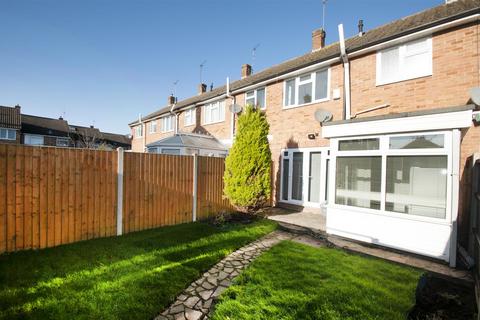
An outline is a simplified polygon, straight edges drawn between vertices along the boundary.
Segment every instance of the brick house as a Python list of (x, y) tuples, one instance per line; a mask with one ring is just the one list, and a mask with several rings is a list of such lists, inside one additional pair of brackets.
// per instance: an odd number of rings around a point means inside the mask
[(21, 123), (20, 106), (10, 107), (0, 106), (0, 143), (6, 143), (13, 144), (20, 143), (20, 135)]
[(24, 114), (21, 113), (21, 106), (12, 107), (0, 106), (0, 143), (20, 144), (42, 146), (89, 148), (94, 148), (115, 149), (119, 147), (129, 150), (131, 146), (131, 138), (125, 135), (102, 132), (97, 128), (71, 125), (61, 117), (57, 119)]
[(205, 85), (199, 85), (198, 95), (179, 101), (170, 96), (165, 107), (130, 124), (133, 136), (132, 151), (145, 152), (148, 145), (173, 135), (194, 133), (213, 136), (228, 149), (234, 139), (236, 115), (230, 112), (228, 105), (252, 103), (264, 111), (270, 125), (269, 139), (273, 159), (274, 203), (278, 205), (325, 208), (328, 233), (407, 251), (455, 263), (458, 243), (466, 248), (468, 233), (468, 204), (470, 191), (469, 160), (473, 154), (480, 152), (480, 128), (472, 118), (479, 112), (471, 100), (470, 89), (480, 86), (478, 41), (480, 10), (480, 0), (457, 0), (426, 10), (365, 32), (359, 23), (359, 34), (342, 41), (343, 27), (338, 26), (341, 41), (325, 46), (325, 31), (317, 30), (312, 33), (312, 52), (253, 74), (249, 65), (242, 66), (240, 79), (209, 91)]

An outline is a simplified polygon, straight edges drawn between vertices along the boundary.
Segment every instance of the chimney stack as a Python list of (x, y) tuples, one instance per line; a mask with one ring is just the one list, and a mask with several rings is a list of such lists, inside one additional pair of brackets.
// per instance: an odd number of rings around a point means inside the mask
[(205, 93), (207, 90), (207, 85), (203, 83), (201, 83), (200, 85), (199, 83), (198, 89), (198, 93), (199, 95)]
[(174, 95), (172, 93), (168, 98), (167, 103), (168, 105), (172, 105), (176, 103), (176, 97), (172, 96)]
[(361, 18), (358, 23), (358, 33), (359, 31), (358, 35), (361, 36), (363, 36), (364, 32), (363, 28), (364, 26), (363, 21)]
[(325, 43), (326, 33), (322, 28), (318, 29), (317, 29), (312, 32), (312, 51), (316, 51), (321, 49), (325, 47)]
[(252, 69), (251, 65), (247, 64), (243, 64), (241, 70), (241, 78), (243, 79), (251, 75), (252, 73)]

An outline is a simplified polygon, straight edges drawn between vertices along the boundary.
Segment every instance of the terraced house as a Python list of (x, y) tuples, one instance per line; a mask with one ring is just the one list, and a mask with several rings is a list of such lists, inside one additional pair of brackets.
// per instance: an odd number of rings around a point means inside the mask
[(208, 91), (206, 85), (200, 84), (197, 95), (180, 101), (171, 96), (165, 107), (130, 124), (133, 136), (132, 150), (141, 152), (145, 151), (178, 154), (197, 153), (218, 156), (226, 155), (235, 135), (236, 114), (229, 111), (229, 105), (253, 104), (264, 111), (270, 124), (270, 143), (274, 166), (274, 204), (326, 208), (328, 233), (403, 250), (455, 263), (458, 245), (466, 246), (468, 231), (470, 184), (467, 173), (472, 159), (480, 150), (480, 132), (477, 107), (472, 100), (471, 89), (480, 86), (479, 59), (479, 32), (480, 0), (458, 0), (447, 3), (364, 32), (360, 22), (358, 35), (343, 40), (343, 28), (339, 25), (340, 41), (325, 47), (325, 31), (317, 30), (312, 33), (312, 51), (254, 74), (248, 64), (241, 67), (241, 79)]

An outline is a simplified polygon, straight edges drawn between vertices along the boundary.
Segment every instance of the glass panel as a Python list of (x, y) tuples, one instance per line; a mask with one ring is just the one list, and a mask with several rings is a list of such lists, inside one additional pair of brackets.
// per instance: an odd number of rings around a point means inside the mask
[(446, 215), (447, 181), (447, 156), (393, 156), (387, 158), (386, 203), (385, 210), (409, 214), (445, 219)]
[(395, 48), (386, 50), (381, 52), (381, 81), (386, 82), (390, 81), (394, 81), (399, 78), (399, 48), (397, 47)]
[(328, 70), (323, 70), (316, 73), (315, 92), (315, 100), (326, 99), (328, 94)]
[(0, 129), (0, 139), (6, 139), (7, 137), (7, 130), (5, 129)]
[(301, 81), (299, 82), (303, 82), (311, 80), (311, 75), (309, 74), (307, 75), (301, 76), (299, 80)]
[(180, 149), (163, 148), (162, 150), (162, 154), (176, 155), (180, 155)]
[(261, 89), (257, 90), (257, 104), (260, 109), (265, 109), (266, 105), (265, 100), (265, 89)]
[(250, 98), (246, 100), (246, 105), (256, 106), (255, 105), (255, 100), (254, 98)]
[(339, 151), (346, 151), (367, 150), (378, 150), (379, 148), (379, 139), (377, 138), (368, 138), (370, 139), (365, 139), (345, 140), (339, 141)]
[(303, 199), (303, 195), (302, 191), (303, 187), (303, 153), (301, 152), (295, 152), (293, 153), (292, 172), (292, 196), (291, 194), (292, 199), (297, 200), (301, 200)]
[(282, 183), (282, 199), (284, 200), (288, 200), (288, 188), (289, 168), (289, 159), (283, 159), (283, 165), (282, 163), (283, 168)]
[(16, 131), (14, 130), (7, 130), (8, 135), (8, 139), (15, 140), (16, 136)]
[(299, 104), (301, 104), (310, 103), (312, 100), (312, 82), (300, 85), (299, 86)]
[(285, 100), (284, 102), (285, 106), (294, 105), (295, 103), (295, 79), (293, 79), (286, 82), (285, 91), (286, 89), (285, 96)]
[(325, 182), (325, 201), (328, 201), (328, 193), (329, 187), (328, 183), (329, 179), (329, 171), (330, 159), (327, 159), (326, 162)]
[(381, 195), (381, 157), (337, 157), (336, 180), (336, 196), (335, 203), (338, 204), (359, 207), (374, 209), (380, 209)]
[(389, 148), (392, 149), (409, 149), (432, 148), (444, 148), (444, 134), (433, 134), (431, 135), (426, 135), (404, 136), (390, 137)]
[(316, 203), (320, 202), (320, 197), (321, 175), (321, 152), (311, 152), (310, 155), (309, 179), (309, 201), (312, 202), (316, 202)]

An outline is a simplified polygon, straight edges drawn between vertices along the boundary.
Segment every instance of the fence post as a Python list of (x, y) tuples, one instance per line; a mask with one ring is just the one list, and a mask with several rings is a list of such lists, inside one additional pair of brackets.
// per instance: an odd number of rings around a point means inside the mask
[(118, 158), (117, 165), (117, 210), (116, 214), (117, 220), (117, 230), (116, 232), (117, 236), (122, 235), (123, 227), (123, 187), (124, 165), (124, 149), (120, 146), (117, 150), (117, 160)]
[(198, 188), (198, 155), (194, 153), (193, 164), (193, 197), (192, 216), (192, 220), (194, 223), (197, 219), (197, 208)]

